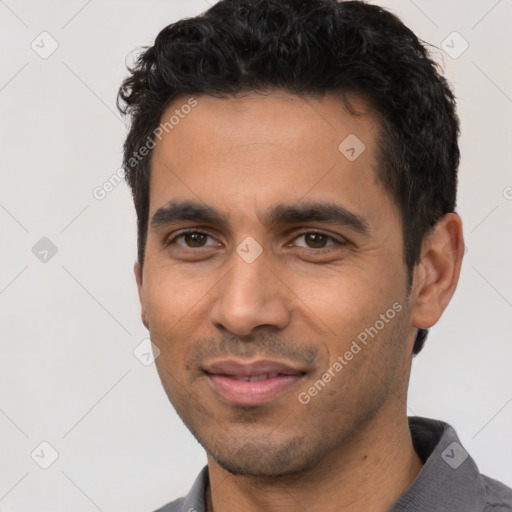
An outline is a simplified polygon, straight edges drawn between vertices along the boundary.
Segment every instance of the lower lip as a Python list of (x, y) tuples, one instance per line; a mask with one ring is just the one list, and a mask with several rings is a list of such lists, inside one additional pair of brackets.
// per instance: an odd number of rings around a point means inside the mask
[(302, 379), (303, 375), (283, 375), (259, 381), (242, 381), (222, 375), (213, 375), (209, 374), (208, 379), (215, 392), (225, 399), (233, 404), (251, 406), (261, 405), (270, 402), (289, 389)]

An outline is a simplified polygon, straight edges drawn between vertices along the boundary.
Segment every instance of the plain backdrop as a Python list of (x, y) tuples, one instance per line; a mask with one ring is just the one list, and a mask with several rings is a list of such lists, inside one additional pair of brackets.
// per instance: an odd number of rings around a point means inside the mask
[[(0, 70), (1, 176), (0, 199), (1, 254), (0, 287), (1, 329), (0, 390), (0, 510), (5, 512), (84, 511), (150, 511), (187, 492), (207, 457), (176, 415), (162, 389), (154, 365), (145, 366), (140, 359), (147, 333), (141, 323), (132, 269), (136, 254), (135, 216), (127, 186), (121, 182), (99, 200), (92, 193), (119, 171), (125, 127), (115, 108), (115, 95), (136, 47), (151, 44), (159, 31), (171, 22), (200, 13), (210, 5), (205, 1), (43, 1), (1, 0), (0, 4), (1, 42)], [(399, 15), (421, 38), (438, 48), (435, 52), (456, 91), (462, 127), (460, 181), (458, 210), (464, 221), (467, 251), (458, 290), (440, 323), (432, 329), (425, 350), (414, 360), (409, 398), (409, 414), (442, 419), (452, 424), (482, 472), (512, 486), (511, 257), (512, 208), (511, 143), (511, 2), (506, 0), (454, 1), (377, 1)]]

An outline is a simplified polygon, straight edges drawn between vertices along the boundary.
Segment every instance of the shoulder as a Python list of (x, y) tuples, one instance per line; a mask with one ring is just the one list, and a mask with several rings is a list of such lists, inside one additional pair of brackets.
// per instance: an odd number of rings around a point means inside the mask
[(155, 511), (156, 512), (205, 512), (206, 505), (205, 502), (205, 493), (209, 482), (208, 471), (208, 466), (204, 466), (194, 482), (188, 494), (184, 497), (179, 498), (167, 504)]
[(186, 512), (183, 508), (185, 498), (181, 498), (177, 499), (167, 504), (155, 511), (153, 512)]
[(486, 489), (486, 505), (485, 512), (508, 512), (512, 511), (512, 489), (501, 482), (481, 474), (481, 477)]

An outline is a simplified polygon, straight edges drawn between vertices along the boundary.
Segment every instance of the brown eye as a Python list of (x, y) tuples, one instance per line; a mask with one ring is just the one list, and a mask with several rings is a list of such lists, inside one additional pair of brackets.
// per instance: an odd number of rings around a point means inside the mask
[(187, 231), (183, 232), (172, 239), (167, 245), (171, 245), (175, 244), (179, 247), (187, 249), (202, 248), (211, 246), (218, 245), (212, 237), (208, 234), (196, 231)]
[(305, 235), (305, 240), (308, 246), (312, 248), (321, 248), (325, 247), (329, 237), (320, 233), (310, 233)]
[(323, 233), (319, 232), (309, 232), (299, 235), (296, 239), (295, 245), (299, 247), (311, 249), (323, 249), (333, 245), (337, 244), (341, 245), (341, 242), (336, 241), (333, 237)]
[(206, 241), (208, 237), (208, 236), (202, 233), (194, 232), (195, 233), (190, 233), (184, 234), (183, 238), (186, 244), (190, 247), (202, 247)]

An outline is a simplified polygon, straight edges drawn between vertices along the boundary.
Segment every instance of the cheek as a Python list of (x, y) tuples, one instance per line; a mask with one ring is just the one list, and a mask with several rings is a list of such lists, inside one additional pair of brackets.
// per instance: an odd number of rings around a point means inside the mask
[(394, 272), (373, 271), (372, 267), (351, 265), (350, 267), (333, 269), (329, 276), (323, 275), (296, 278), (292, 288), (297, 298), (297, 306), (300, 310), (302, 318), (308, 318), (312, 328), (319, 334), (326, 337), (326, 344), (329, 348), (329, 352), (344, 353), (346, 346), (362, 332), (374, 325), (387, 310), (393, 307), (393, 303), (402, 301), (404, 289), (400, 284), (402, 280)]
[(196, 278), (192, 275), (193, 270), (184, 273), (171, 265), (158, 265), (158, 269), (148, 271), (144, 283), (144, 298), (148, 315), (155, 324), (163, 324), (172, 325), (194, 313), (195, 309), (200, 308), (202, 303), (207, 296), (209, 287), (207, 282)]
[(198, 280), (172, 269), (164, 267), (157, 272), (148, 272), (144, 285), (144, 302), (152, 340), (160, 349), (162, 361), (168, 361), (172, 367), (178, 366), (174, 362), (183, 354), (187, 344), (194, 339), (194, 333), (197, 332), (207, 315), (208, 292), (211, 287), (206, 280)]

